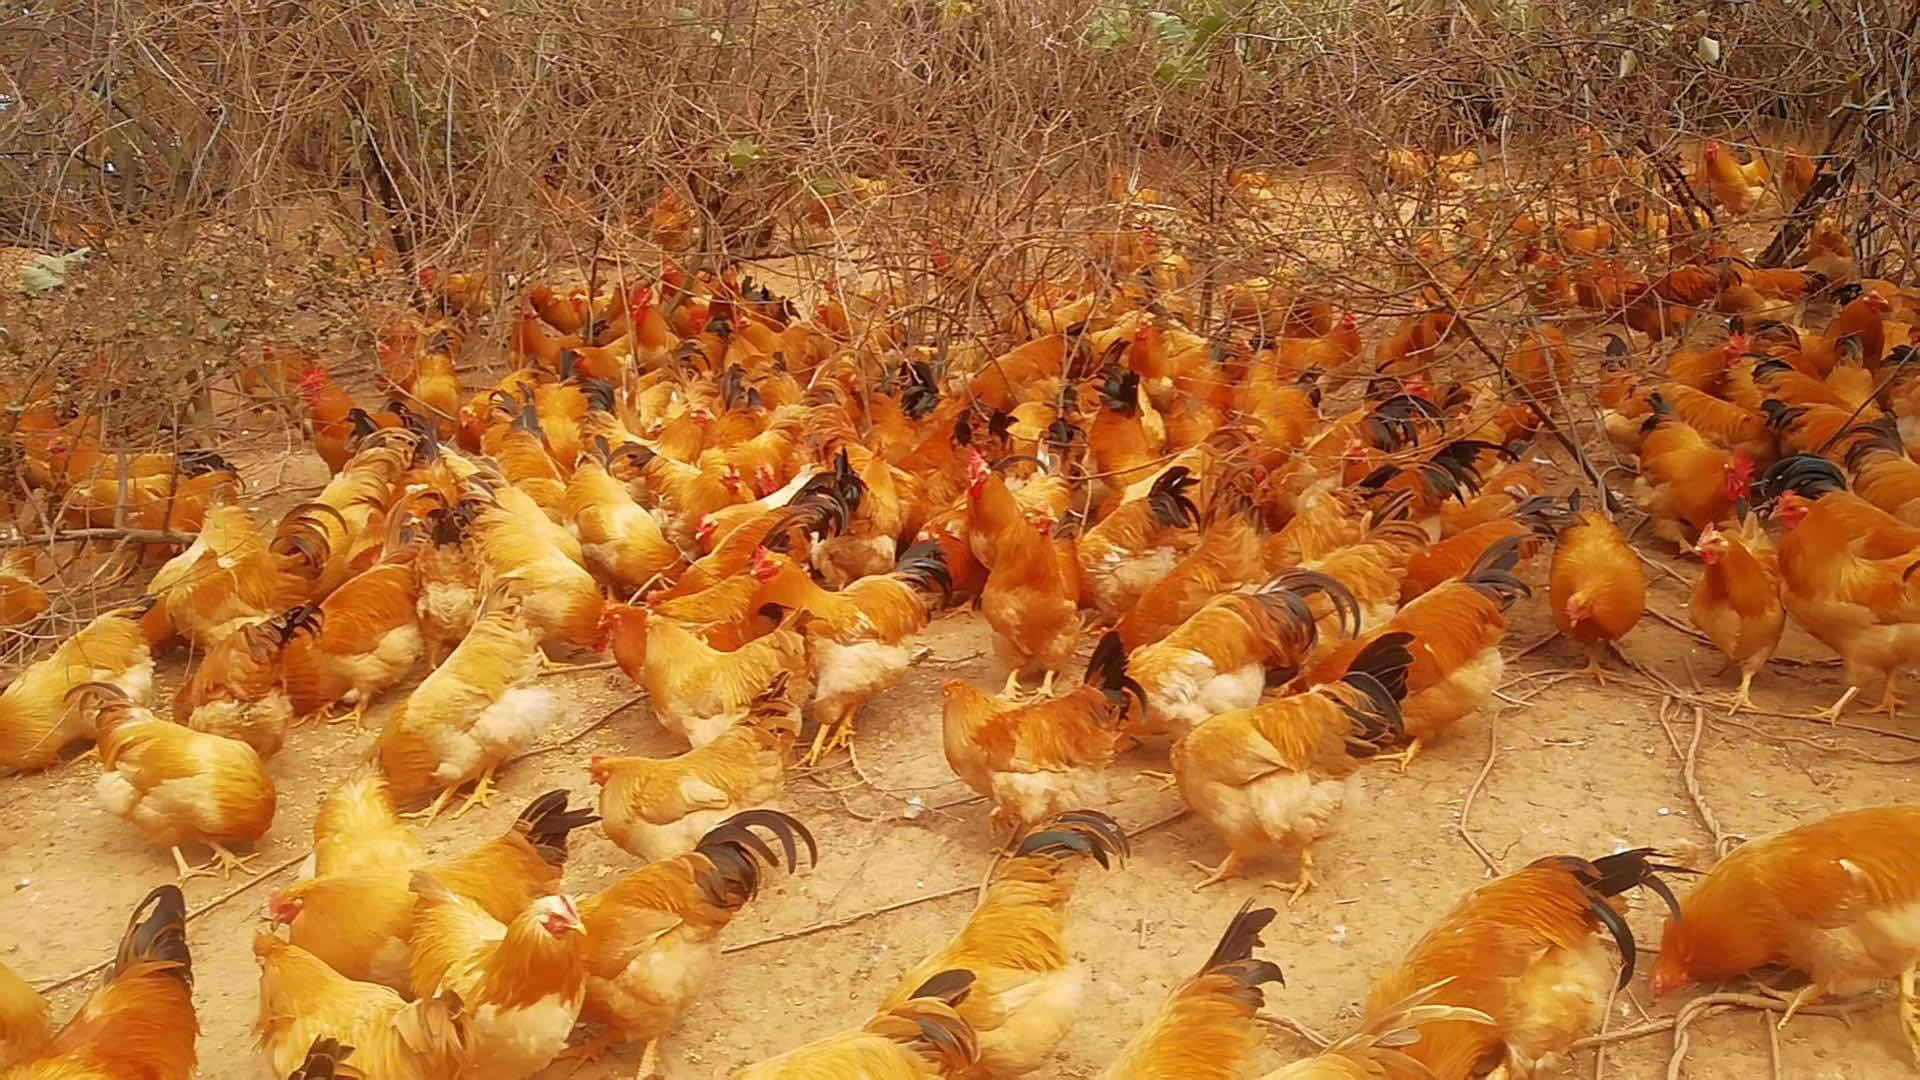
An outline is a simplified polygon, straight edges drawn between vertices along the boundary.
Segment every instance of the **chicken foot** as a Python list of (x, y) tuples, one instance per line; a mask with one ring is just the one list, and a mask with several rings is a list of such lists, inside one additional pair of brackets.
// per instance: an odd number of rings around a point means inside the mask
[(1901, 1027), (1910, 1051), (1916, 1063), (1920, 1065), (1920, 993), (1916, 993), (1916, 979), (1920, 978), (1919, 965), (1911, 965), (1900, 973), (1898, 985)]
[(613, 1046), (624, 1040), (619, 1032), (611, 1028), (607, 1028), (598, 1033), (585, 1044), (579, 1047), (565, 1049), (557, 1055), (555, 1060), (570, 1060), (578, 1062), (570, 1072), (576, 1072), (581, 1068), (598, 1061)]
[(196, 867), (189, 864), (179, 846), (172, 846), (170, 850), (181, 881), (202, 876), (211, 877), (217, 872), (223, 880), (230, 876), (235, 870), (250, 872), (250, 863), (260, 856), (256, 854), (241, 856), (215, 842), (208, 841), (213, 856), (206, 864)]
[(1839, 717), (1848, 703), (1858, 694), (1859, 690), (1858, 686), (1849, 686), (1835, 704), (1826, 709), (1814, 714), (1814, 718), (1824, 720), (1831, 724), (1837, 723)]
[(1218, 867), (1209, 867), (1197, 861), (1190, 861), (1189, 865), (1210, 875), (1194, 886), (1192, 892), (1199, 892), (1211, 886), (1239, 875), (1242, 859), (1238, 852), (1230, 851)]
[(1736, 715), (1744, 709), (1752, 708), (1752, 700), (1750, 694), (1750, 688), (1754, 675), (1752, 671), (1742, 670), (1740, 685), (1732, 698), (1730, 707), (1727, 715), (1731, 717)]
[(1310, 847), (1303, 847), (1298, 854), (1299, 867), (1298, 876), (1294, 882), (1285, 882), (1269, 881), (1266, 885), (1289, 892), (1288, 906), (1291, 907), (1314, 886), (1315, 880), (1312, 871), (1313, 861)]
[(1800, 1008), (1814, 1003), (1824, 995), (1824, 989), (1816, 982), (1803, 987), (1792, 996), (1776, 1026), (1776, 1030), (1783, 1030), (1792, 1017)]
[(493, 783), (494, 768), (488, 766), (475, 781), (473, 789), (461, 807), (453, 815), (456, 819), (463, 816), (477, 806), (488, 806), (496, 789)]
[(455, 795), (458, 785), (442, 790), (429, 805), (421, 810), (400, 814), (403, 818), (420, 820), (422, 829), (429, 827), (445, 809)]
[(1407, 772), (1411, 763), (1419, 754), (1423, 747), (1424, 740), (1416, 738), (1412, 740), (1404, 750), (1396, 753), (1375, 755), (1373, 760), (1383, 762), (1397, 762), (1399, 772), (1403, 775)]

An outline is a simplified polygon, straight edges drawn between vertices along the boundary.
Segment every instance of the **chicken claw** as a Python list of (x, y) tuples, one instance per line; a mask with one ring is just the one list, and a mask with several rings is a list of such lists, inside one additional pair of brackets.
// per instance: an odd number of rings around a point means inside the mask
[(488, 768), (475, 782), (473, 790), (460, 808), (453, 815), (456, 819), (463, 816), (477, 806), (487, 807), (495, 790), (492, 780), (493, 770)]
[(1177, 777), (1170, 773), (1144, 770), (1137, 774), (1141, 777), (1155, 781), (1161, 791), (1167, 791), (1174, 790), (1178, 783)]
[(365, 714), (367, 706), (365, 700), (357, 700), (354, 705), (345, 712), (337, 716), (326, 716), (326, 723), (331, 724), (350, 723), (356, 728), (360, 726)]
[(1411, 763), (1419, 754), (1423, 746), (1423, 740), (1413, 739), (1404, 750), (1396, 753), (1375, 755), (1374, 761), (1397, 762), (1399, 774), (1405, 775)]
[(1752, 708), (1752, 700), (1750, 696), (1750, 687), (1754, 673), (1743, 671), (1739, 687), (1731, 699), (1731, 704), (1727, 715), (1731, 717), (1737, 715), (1741, 710)]
[(1190, 861), (1190, 865), (1210, 875), (1194, 886), (1192, 891), (1199, 892), (1211, 886), (1239, 875), (1242, 860), (1238, 852), (1230, 852), (1218, 867), (1210, 867), (1196, 861)]
[(1776, 1030), (1783, 1030), (1792, 1017), (1799, 1009), (1816, 1001), (1823, 995), (1823, 991), (1818, 983), (1810, 983), (1795, 993), (1789, 1002), (1776, 1026)]
[(1889, 672), (1882, 700), (1876, 707), (1876, 711), (1884, 711), (1891, 722), (1895, 718), (1902, 702), (1895, 694), (1895, 676)]
[(1299, 855), (1299, 873), (1296, 881), (1291, 882), (1269, 881), (1267, 886), (1291, 893), (1287, 904), (1290, 908), (1313, 887), (1316, 881), (1312, 873), (1312, 858), (1310, 849), (1302, 849)]
[(178, 880), (185, 881), (193, 877), (206, 876), (212, 876), (212, 869), (205, 867), (192, 867), (186, 860), (179, 846), (172, 846), (170, 850), (178, 872)]
[(420, 810), (401, 814), (403, 818), (420, 820), (422, 829), (429, 827), (446, 808), (456, 791), (452, 786), (442, 790), (428, 806)]
[(223, 880), (236, 870), (251, 873), (251, 862), (261, 856), (257, 853), (242, 856), (231, 851), (220, 844), (209, 842), (214, 857), (209, 866), (217, 866)]
[(1048, 670), (1044, 674), (1041, 686), (1035, 696), (1037, 700), (1049, 700), (1053, 695), (1053, 690), (1056, 674), (1053, 670)]
[(1837, 722), (1845, 707), (1858, 693), (1859, 688), (1850, 685), (1835, 704), (1813, 715), (1815, 719), (1821, 719), (1833, 724)]
[(576, 1072), (581, 1068), (596, 1062), (615, 1044), (620, 1040), (619, 1034), (611, 1029), (604, 1029), (581, 1047), (566, 1049), (557, 1055), (556, 1060), (571, 1060), (578, 1062), (570, 1072)]
[(1008, 672), (1007, 678), (999, 697), (1011, 700), (1019, 700), (1024, 696), (1020, 686), (1020, 674), (1017, 668)]

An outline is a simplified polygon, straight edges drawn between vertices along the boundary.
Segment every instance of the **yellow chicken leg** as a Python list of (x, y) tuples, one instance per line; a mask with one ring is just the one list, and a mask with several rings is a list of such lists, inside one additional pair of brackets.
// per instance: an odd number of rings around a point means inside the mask
[(356, 727), (360, 726), (367, 708), (366, 701), (362, 699), (357, 701), (345, 712), (337, 716), (328, 716), (326, 722), (330, 724), (351, 723)]
[(488, 806), (495, 789), (492, 779), (494, 770), (489, 766), (474, 783), (473, 790), (459, 809), (453, 816), (457, 819), (463, 816), (477, 806)]
[(1238, 852), (1230, 852), (1218, 867), (1210, 867), (1193, 860), (1190, 865), (1210, 875), (1194, 886), (1192, 891), (1199, 892), (1213, 885), (1230, 879), (1239, 875), (1242, 859)]
[(1920, 994), (1916, 994), (1916, 966), (1910, 966), (1899, 976), (1899, 1001), (1901, 1025), (1910, 1051), (1916, 1063), (1920, 1065)]
[(1752, 671), (1743, 670), (1739, 687), (1733, 697), (1728, 714), (1729, 717), (1736, 715), (1743, 709), (1751, 708), (1750, 686), (1754, 675)]
[(636, 1073), (637, 1080), (664, 1080), (664, 1076), (659, 1069), (658, 1060), (658, 1040), (650, 1040), (644, 1045), (640, 1063)]
[(450, 787), (442, 790), (428, 806), (418, 811), (414, 811), (401, 815), (404, 818), (421, 820), (421, 829), (428, 828), (448, 806), (456, 792), (456, 787)]
[(1848, 703), (1858, 694), (1859, 690), (1858, 686), (1849, 686), (1834, 705), (1815, 714), (1815, 719), (1824, 719), (1830, 724), (1835, 723)]
[(212, 871), (207, 868), (190, 866), (179, 846), (172, 846), (170, 851), (176, 866), (179, 880), (184, 881), (194, 877), (205, 876), (212, 876)]
[(1053, 670), (1049, 670), (1044, 673), (1041, 686), (1036, 696), (1036, 700), (1046, 701), (1052, 697), (1056, 674)]
[(580, 1068), (598, 1061), (612, 1046), (621, 1041), (620, 1033), (611, 1027), (603, 1030), (581, 1047), (567, 1049), (558, 1054), (556, 1060), (572, 1060), (577, 1062), (572, 1072), (577, 1072)]
[(1788, 1003), (1777, 1025), (1777, 1030), (1783, 1030), (1796, 1012), (1801, 1008), (1818, 1000), (1824, 992), (1818, 983), (1811, 983), (1797, 991)]
[(1013, 669), (1008, 672), (1007, 678), (999, 697), (1018, 700), (1022, 695), (1020, 685), (1020, 673), (1018, 669)]
[(213, 858), (209, 864), (209, 868), (217, 867), (223, 880), (236, 870), (251, 873), (250, 863), (259, 857), (258, 853), (243, 856), (235, 853), (216, 842), (209, 842), (209, 846), (213, 854)]
[(1414, 738), (1403, 751), (1391, 754), (1376, 755), (1375, 761), (1398, 763), (1398, 772), (1404, 775), (1408, 770), (1411, 763), (1419, 754), (1423, 746), (1423, 740)]
[(1290, 893), (1288, 905), (1292, 906), (1316, 884), (1312, 871), (1313, 862), (1310, 848), (1302, 848), (1299, 854), (1299, 870), (1297, 880), (1292, 882), (1268, 881), (1267, 885)]
[(1607, 676), (1602, 661), (1606, 651), (1605, 643), (1593, 642), (1587, 645), (1589, 661), (1584, 673), (1592, 677), (1598, 686), (1603, 688), (1607, 686)]
[(1895, 674), (1889, 673), (1886, 680), (1886, 684), (1882, 699), (1874, 711), (1884, 711), (1890, 721), (1896, 718), (1897, 712), (1902, 703), (1895, 693)]

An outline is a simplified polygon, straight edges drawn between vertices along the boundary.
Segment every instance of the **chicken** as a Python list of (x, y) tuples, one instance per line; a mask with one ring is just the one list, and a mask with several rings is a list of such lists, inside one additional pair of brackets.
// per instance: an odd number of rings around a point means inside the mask
[(1050, 527), (1043, 522), (1044, 531), (1018, 517), (1006, 522), (995, 538), (988, 578), (981, 595), (981, 610), (993, 633), (994, 651), (1008, 670), (1003, 696), (1014, 696), (1024, 675), (1042, 673), (1041, 697), (1050, 695), (1054, 678), (1076, 649), (1079, 639), (1077, 567), (1060, 565), (1060, 551), (1049, 541)]
[(1341, 645), (1314, 663), (1295, 684), (1296, 691), (1341, 678), (1356, 659), (1377, 640), (1395, 634), (1412, 635), (1407, 647), (1411, 655), (1405, 696), (1400, 705), (1401, 729), (1409, 744), (1399, 758), (1403, 773), (1426, 744), (1478, 709), (1492, 696), (1505, 671), (1499, 645), (1507, 627), (1505, 611), (1531, 590), (1514, 575), (1521, 538), (1509, 538), (1491, 546), (1465, 575), (1443, 583), (1413, 600), (1379, 629)]
[[(1367, 1000), (1365, 1025), (1401, 1008), (1409, 995), (1449, 978), (1431, 997), (1433, 1004), (1479, 1010), (1492, 1024), (1462, 1019), (1426, 1024), (1418, 1041), (1401, 1049), (1435, 1080), (1468, 1080), (1504, 1068), (1506, 1076), (1525, 1077), (1600, 1024), (1612, 986), (1625, 987), (1635, 968), (1635, 941), (1615, 898), (1636, 885), (1647, 886), (1672, 905), (1673, 896), (1655, 872), (1679, 869), (1653, 862), (1659, 854), (1643, 847), (1590, 861), (1570, 856), (1550, 856), (1476, 888), (1414, 944), (1402, 961), (1375, 982)], [(1619, 949), (1617, 978), (1614, 958), (1597, 933), (1604, 927)]]
[(592, 782), (601, 788), (599, 806), (606, 835), (620, 848), (651, 863), (693, 852), (699, 838), (732, 813), (761, 807), (779, 795), (786, 773), (786, 762), (799, 731), (790, 672), (777, 671), (763, 692), (749, 703), (745, 716), (707, 743), (671, 759), (594, 756), (589, 763)]
[(666, 537), (657, 521), (630, 496), (626, 485), (610, 476), (603, 463), (612, 456), (604, 439), (597, 441), (599, 458), (583, 458), (567, 482), (564, 500), (565, 513), (579, 539), (588, 568), (626, 593), (641, 590), (673, 576), (685, 564), (678, 550)]
[(330, 374), (324, 367), (316, 364), (300, 376), (298, 388), (308, 410), (315, 448), (332, 473), (340, 473), (351, 455), (349, 444), (354, 437), (356, 429), (348, 414), (355, 408), (352, 398), (334, 384)]
[(854, 719), (868, 700), (897, 683), (911, 662), (909, 640), (926, 626), (933, 608), (932, 590), (950, 596), (952, 584), (940, 547), (922, 542), (907, 549), (892, 574), (864, 577), (833, 593), (818, 586), (789, 558), (760, 550), (750, 568), (751, 576), (762, 584), (754, 602), (807, 611), (812, 618), (807, 627), (808, 655), (816, 677), (809, 719), (817, 734), (803, 762), (811, 764), (851, 740)]
[(1107, 869), (1110, 859), (1123, 860), (1131, 854), (1127, 836), (1111, 818), (1094, 811), (1070, 811), (1044, 823), (1021, 839), (1010, 858), (998, 867), (967, 922), (952, 939), (901, 977), (881, 1008), (898, 1008), (912, 1000), (918, 988), (942, 971), (960, 968), (975, 973), (972, 994), (955, 1011), (974, 1028), (980, 1046), (976, 1071), (968, 1075), (983, 1079), (1016, 1077), (1039, 1070), (1075, 1022), (1084, 995), (1085, 971), (1068, 949), (1066, 910), (1079, 870), (1090, 860)]
[(95, 712), (70, 704), (69, 696), (76, 687), (89, 682), (109, 682), (133, 701), (143, 700), (151, 690), (154, 662), (141, 624), (128, 617), (132, 612), (103, 613), (55, 649), (53, 653), (22, 670), (0, 692), (0, 765), (16, 769), (42, 769), (56, 762), (61, 751), (75, 742), (95, 737)]
[(36, 1052), (3, 1074), (9, 1080), (190, 1080), (195, 1074), (195, 1046), (199, 1029), (192, 1002), (192, 960), (186, 938), (186, 903), (177, 885), (163, 885), (149, 893), (135, 910), (114, 957), (97, 987), (68, 1022)]
[(428, 862), (416, 839), (409, 845), (399, 834), (402, 828), (379, 789), (360, 785), (359, 798), (344, 802), (330, 797), (321, 814), (332, 826), (378, 825), (387, 839), (341, 859), (343, 836), (315, 837), (320, 874), (270, 896), (266, 909), (271, 922), (289, 925), (291, 943), (309, 951), (348, 979), (379, 983), (410, 994), (409, 941), (416, 898), (408, 889), (409, 875), (425, 867), (438, 881), (471, 900), (496, 919), (511, 920), (537, 898), (558, 890), (568, 850), (568, 833), (599, 819), (590, 810), (569, 808), (565, 790), (549, 791), (528, 803), (505, 834), (475, 849)]
[(1743, 452), (1722, 450), (1678, 418), (1657, 391), (1650, 398), (1652, 413), (1643, 426), (1639, 455), (1640, 475), (1634, 487), (1634, 499), (1649, 517), (1654, 535), (1688, 552), (1703, 527), (1727, 519), (1734, 502), (1742, 497), (1753, 477), (1754, 461)]
[(1646, 580), (1638, 556), (1611, 521), (1596, 511), (1579, 512), (1576, 499), (1574, 523), (1562, 530), (1549, 570), (1549, 601), (1555, 625), (1561, 633), (1583, 644), (1589, 653), (1588, 671), (1603, 687), (1606, 683), (1600, 657), (1639, 622), (1645, 607)]
[(336, 1076), (351, 1076), (344, 1064), (355, 1048), (331, 1038), (322, 1037), (315, 1040), (305, 1057), (293, 1073), (289, 1074), (289, 1080), (335, 1080)]
[(425, 861), (425, 848), (413, 831), (399, 818), (386, 779), (375, 770), (364, 769), (327, 792), (315, 817), (312, 864), (305, 877), (337, 875), (387, 868), (409, 868)]
[(433, 1080), (458, 1075), (463, 1062), (460, 1004), (453, 996), (410, 1002), (389, 987), (345, 978), (309, 951), (268, 934), (255, 934), (253, 950), (260, 969), (259, 1010), (254, 1029), (273, 1075), (311, 1080), (313, 1056), (322, 1041), (341, 1040), (354, 1059), (349, 1074), (385, 1080)]
[(8, 628), (25, 626), (37, 619), (51, 607), (51, 600), (35, 578), (36, 553), (32, 548), (18, 547), (7, 551), (0, 558), (0, 627)]
[[(220, 869), (223, 877), (257, 857), (235, 855), (226, 845), (251, 846), (269, 830), (276, 808), (276, 790), (258, 754), (245, 741), (201, 732), (159, 718), (110, 683), (88, 682), (74, 688), (73, 695), (98, 695), (103, 701), (98, 720), (98, 748), (103, 771), (95, 787), (96, 800), (111, 813), (134, 824), (150, 842), (169, 849), (182, 880)], [(190, 868), (180, 848), (193, 842), (209, 846), (215, 858), (206, 868)]]
[(795, 819), (772, 810), (753, 810), (734, 815), (704, 835), (691, 853), (636, 869), (581, 904), (588, 942), (587, 998), (581, 1019), (605, 1025), (602, 1033), (576, 1056), (590, 1060), (615, 1043), (637, 1041), (645, 1044), (638, 1076), (652, 1076), (659, 1042), (705, 984), (720, 954), (718, 935), (756, 893), (761, 879), (760, 862), (779, 864), (773, 850), (751, 830), (754, 825), (766, 828), (781, 842), (789, 869), (797, 869), (796, 837), (806, 845), (811, 861), (818, 858), (813, 836)]
[(188, 683), (177, 692), (173, 705), (173, 721), (199, 731), (239, 739), (252, 747), (264, 761), (278, 752), (294, 713), (282, 676), (281, 661), (288, 644), (301, 632), (318, 633), (319, 609), (312, 606), (298, 606), (274, 619), (244, 627), (208, 652)]
[(736, 1072), (730, 1080), (958, 1080), (969, 1075), (980, 1053), (974, 1032), (956, 1010), (968, 1000), (973, 978), (970, 971), (944, 971), (917, 988), (907, 1003), (877, 1014), (858, 1031), (832, 1036)]
[(1116, 633), (1109, 632), (1094, 650), (1083, 685), (1058, 698), (1020, 705), (1001, 702), (958, 680), (943, 686), (943, 740), (947, 762), (968, 786), (993, 802), (991, 821), (1015, 835), (1042, 820), (1072, 808), (1103, 805), (1107, 801), (1103, 771), (1111, 763), (1125, 737), (1122, 730), (1130, 714), (1129, 693), (1145, 705), (1145, 693), (1126, 673), (1126, 654)]
[[(243, 508), (231, 507), (213, 511), (194, 544), (159, 569), (148, 586), (149, 595), (156, 598), (146, 622), (162, 626), (162, 631), (148, 635), (161, 642), (176, 634), (207, 650), (233, 634), (240, 626), (270, 618), (308, 600), (331, 558), (331, 542), (321, 529), (302, 528), (278, 539), (262, 533)], [(324, 514), (339, 517), (339, 512), (330, 508)], [(342, 517), (338, 529), (347, 530)]]
[(1215, 596), (1264, 577), (1262, 535), (1251, 506), (1243, 498), (1226, 499), (1216, 496), (1208, 510), (1214, 519), (1206, 524), (1197, 546), (1176, 564), (1169, 574), (1147, 590), (1120, 617), (1115, 627), (1128, 651), (1162, 640)]
[(795, 720), (812, 684), (807, 642), (812, 616), (802, 609), (792, 609), (774, 630), (733, 650), (714, 649), (692, 630), (645, 608), (609, 603), (602, 618), (602, 639), (628, 677), (647, 690), (655, 719), (697, 748), (705, 746), (745, 719), (772, 682), (784, 673), (790, 684), (783, 700), (793, 703)]
[[(537, 508), (521, 504), (507, 494), (517, 490), (509, 486), (495, 493), (496, 505), (485, 510), (474, 524), (483, 566), (522, 603), (524, 622), (532, 628), (541, 644), (558, 642), (586, 650), (594, 645), (604, 602), (598, 584), (583, 564), (583, 549), (571, 535), (553, 526)], [(546, 664), (545, 653), (535, 652), (535, 663)]]
[(480, 601), (480, 570), (475, 542), (469, 537), (469, 526), (479, 511), (477, 504), (465, 503), (452, 508), (436, 507), (427, 511), (425, 535), (414, 556), (419, 587), (416, 611), (426, 662), (430, 668), (437, 668), (472, 627)]
[(582, 914), (571, 897), (561, 894), (538, 897), (509, 922), (501, 923), (472, 901), (452, 892), (426, 871), (415, 871), (408, 885), (416, 897), (411, 941), (413, 990), (421, 1000), (449, 994), (461, 1003), (462, 1067), (457, 1075), (475, 1080), (522, 1080), (550, 1064), (565, 1047), (584, 1002), (588, 946)]
[(1920, 531), (1846, 491), (1844, 478), (1832, 463), (1814, 456), (1786, 457), (1767, 470), (1756, 490), (1775, 503), (1772, 516), (1787, 527), (1777, 550), (1782, 596), (1787, 613), (1841, 657), (1847, 689), (1837, 702), (1819, 715), (1833, 721), (1863, 686), (1884, 678), (1886, 689), (1879, 707), (1891, 714), (1898, 709), (1894, 677), (1898, 670), (1920, 658), (1920, 584), (1913, 581), (1913, 567), (1920, 563)]
[(1275, 887), (1289, 889), (1295, 902), (1313, 886), (1311, 847), (1325, 832), (1347, 794), (1356, 786), (1350, 781), (1360, 761), (1402, 738), (1400, 703), (1406, 694), (1411, 634), (1395, 633), (1381, 636), (1355, 656), (1340, 680), (1245, 709), (1222, 713), (1199, 724), (1171, 747), (1172, 772), (1185, 803), (1227, 841), (1228, 855), (1217, 868), (1200, 867), (1209, 874), (1196, 891), (1237, 875), (1245, 863), (1275, 849), (1298, 852), (1298, 880)]
[(1273, 908), (1253, 908), (1250, 901), (1243, 904), (1198, 972), (1173, 990), (1162, 1010), (1127, 1042), (1116, 1061), (1100, 1074), (1101, 1080), (1231, 1080), (1241, 1077), (1262, 1040), (1254, 1016), (1264, 1004), (1263, 984), (1285, 982), (1279, 966), (1253, 957), (1253, 950), (1263, 944), (1259, 936), (1277, 915)]
[(4, 1070), (40, 1049), (48, 1040), (51, 1034), (47, 1003), (29, 984), (4, 965), (0, 965), (0, 1070)]
[(424, 652), (417, 618), (418, 578), (412, 562), (386, 561), (352, 577), (322, 601), (312, 622), (315, 632), (294, 638), (284, 649), (282, 664), (285, 684), (294, 714), (302, 719), (322, 715), (338, 701), (351, 705), (340, 721), (358, 723), (374, 697), (409, 676)]
[(1899, 1021), (1911, 1052), (1920, 1060), (1920, 997), (1915, 996), (1916, 966), (1920, 966), (1920, 931), (1914, 924), (1915, 903), (1920, 903), (1920, 805), (1896, 804), (1852, 810), (1739, 845), (1704, 876), (1666, 923), (1652, 981), (1656, 996), (1693, 983), (1733, 979), (1756, 967), (1782, 965), (1808, 974), (1811, 982), (1796, 993), (1779, 1021), (1782, 1028), (1798, 1009), (1825, 996), (1858, 992), (1890, 978), (1899, 980)]
[(1214, 598), (1162, 640), (1135, 650), (1129, 657), (1127, 670), (1146, 694), (1144, 731), (1179, 736), (1215, 714), (1252, 707), (1259, 699), (1270, 669), (1297, 670), (1318, 640), (1317, 621), (1301, 592), (1319, 588), (1336, 597), (1345, 593), (1341, 585), (1309, 571), (1293, 571), (1251, 593), (1232, 592)]
[(1366, 1022), (1356, 1032), (1334, 1042), (1313, 1057), (1294, 1062), (1266, 1075), (1262, 1080), (1427, 1080), (1432, 1075), (1425, 1066), (1408, 1055), (1403, 1048), (1419, 1041), (1423, 1029), (1431, 1023), (1450, 1022), (1492, 1025), (1492, 1018), (1473, 1008), (1430, 1004), (1432, 998), (1452, 980), (1448, 979), (1417, 991), (1403, 1000), (1371, 1011)]
[(1743, 164), (1728, 147), (1716, 140), (1708, 140), (1704, 145), (1702, 157), (1702, 171), (1715, 201), (1737, 216), (1749, 213), (1767, 193), (1771, 174), (1765, 158), (1755, 149), (1752, 162)]
[(1465, 574), (1500, 542), (1511, 539), (1519, 541), (1516, 549), (1521, 560), (1530, 559), (1544, 542), (1551, 541), (1557, 534), (1557, 528), (1571, 521), (1560, 501), (1551, 496), (1536, 495), (1513, 501), (1512, 509), (1500, 516), (1462, 529), (1409, 558), (1401, 585), (1400, 601), (1403, 606), (1448, 580)]
[(439, 791), (425, 815), (430, 823), (446, 806), (457, 789), (471, 781), (476, 786), (459, 813), (488, 802), (494, 771), (508, 758), (525, 748), (551, 721), (557, 704), (553, 691), (531, 684), (538, 670), (540, 653), (534, 635), (517, 601), (507, 601), (482, 614), (469, 634), (388, 718), (374, 748), (396, 797), (402, 804)]
[(1781, 597), (1779, 562), (1772, 540), (1762, 531), (1755, 517), (1742, 519), (1738, 533), (1731, 536), (1711, 523), (1701, 532), (1697, 548), (1705, 569), (1690, 593), (1688, 612), (1691, 622), (1740, 669), (1741, 679), (1731, 707), (1732, 713), (1750, 705), (1750, 688), (1753, 677), (1765, 666), (1779, 644), (1785, 626), (1785, 611)]
[(1117, 621), (1153, 586), (1172, 573), (1186, 547), (1191, 547), (1191, 536), (1182, 536), (1200, 520), (1200, 509), (1185, 492), (1200, 482), (1184, 467), (1175, 466), (1155, 479), (1147, 499), (1124, 503), (1085, 532), (1079, 539), (1076, 552), (1091, 604), (1109, 621)]

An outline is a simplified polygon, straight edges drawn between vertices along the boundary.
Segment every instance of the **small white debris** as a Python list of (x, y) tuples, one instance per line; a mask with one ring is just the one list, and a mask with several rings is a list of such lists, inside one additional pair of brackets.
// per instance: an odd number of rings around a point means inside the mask
[(1672, 813), (1668, 807), (1662, 806), (1657, 809), (1657, 816), (1668, 816)]
[(925, 814), (927, 807), (924, 798), (916, 795), (907, 799), (907, 808), (903, 816), (908, 820), (916, 820)]
[(1334, 925), (1331, 933), (1328, 934), (1327, 939), (1329, 943), (1338, 945), (1344, 943), (1348, 935), (1348, 929), (1345, 923)]

